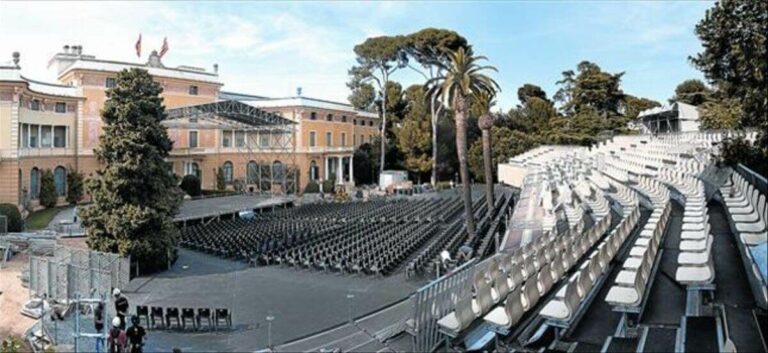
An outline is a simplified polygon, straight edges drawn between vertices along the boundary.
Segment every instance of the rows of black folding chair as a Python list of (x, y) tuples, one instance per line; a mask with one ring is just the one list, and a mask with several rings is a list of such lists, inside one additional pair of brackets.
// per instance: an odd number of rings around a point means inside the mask
[(197, 308), (185, 307), (181, 308), (177, 307), (145, 306), (140, 305), (136, 307), (136, 314), (140, 320), (144, 319), (147, 328), (151, 329), (204, 330), (231, 329), (233, 325), (232, 322), (232, 316), (230, 310), (225, 308)]

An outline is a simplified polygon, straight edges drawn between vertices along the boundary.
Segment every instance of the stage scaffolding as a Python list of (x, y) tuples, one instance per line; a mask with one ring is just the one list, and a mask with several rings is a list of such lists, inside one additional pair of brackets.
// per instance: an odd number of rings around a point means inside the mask
[(228, 100), (217, 102), (171, 109), (167, 111), (168, 120), (187, 120), (190, 125), (198, 123), (199, 119), (206, 119), (218, 123), (220, 129), (234, 132), (230, 142), (230, 147), (213, 149), (221, 153), (235, 153), (242, 157), (231, 163), (240, 163), (232, 169), (245, 168), (245, 178), (235, 178), (232, 183), (237, 191), (264, 194), (284, 195), (296, 193), (298, 189), (299, 169), (296, 163), (296, 122), (274, 113), (268, 112), (238, 101)]

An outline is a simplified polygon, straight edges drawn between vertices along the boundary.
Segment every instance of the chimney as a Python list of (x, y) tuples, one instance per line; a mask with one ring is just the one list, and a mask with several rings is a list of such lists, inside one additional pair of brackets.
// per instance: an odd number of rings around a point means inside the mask
[(217, 64), (213, 64), (213, 70), (214, 74), (218, 74), (219, 65)]
[(64, 45), (63, 48), (63, 53), (65, 54), (69, 54), (70, 48), (70, 46), (68, 45)]
[(17, 50), (16, 52), (13, 52), (12, 56), (14, 65), (18, 68), (20, 67), (19, 64), (20, 58), (20, 54)]
[(302, 87), (297, 87), (296, 89), (296, 93), (298, 97), (301, 97), (302, 95)]

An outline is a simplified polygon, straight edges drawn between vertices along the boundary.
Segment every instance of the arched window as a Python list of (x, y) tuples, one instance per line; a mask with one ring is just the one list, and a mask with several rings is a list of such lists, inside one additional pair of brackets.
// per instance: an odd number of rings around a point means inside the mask
[(191, 173), (199, 178), (201, 177), (201, 174), (199, 166), (196, 162), (192, 162), (190, 165), (190, 171)]
[(230, 184), (233, 180), (233, 165), (231, 162), (227, 161), (223, 165), (222, 169), (224, 177), (225, 182)]
[(273, 162), (272, 169), (272, 180), (275, 181), (280, 181), (285, 177), (283, 176), (284, 172), (282, 163), (278, 160), (277, 160)]
[(39, 169), (35, 167), (31, 170), (30, 177), (30, 188), (29, 193), (31, 198), (33, 199), (37, 199), (39, 195), (40, 175)]
[(249, 161), (247, 165), (247, 184), (255, 184), (257, 183), (259, 170), (258, 164), (254, 161)]
[(315, 180), (317, 179), (318, 173), (318, 169), (316, 161), (312, 160), (310, 163), (309, 174), (310, 180), (314, 181)]
[(54, 169), (54, 181), (56, 193), (59, 196), (66, 196), (66, 170), (63, 166), (59, 166)]

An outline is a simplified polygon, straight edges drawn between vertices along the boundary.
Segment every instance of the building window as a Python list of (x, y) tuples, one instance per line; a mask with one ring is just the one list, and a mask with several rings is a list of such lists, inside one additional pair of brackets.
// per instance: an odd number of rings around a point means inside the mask
[(353, 125), (357, 125), (357, 120), (355, 119), (353, 119)]
[(29, 146), (30, 134), (29, 125), (27, 124), (21, 124), (21, 135), (22, 137), (20, 142), (20, 146), (24, 148), (27, 148), (31, 146)]
[(192, 148), (197, 148), (198, 146), (198, 131), (189, 131), (189, 147)]
[(36, 111), (40, 111), (41, 109), (41, 103), (38, 99), (34, 99), (31, 101), (30, 108), (31, 110)]
[(228, 161), (223, 164), (222, 170), (225, 182), (230, 184), (233, 180), (233, 164)]
[(326, 119), (328, 121), (333, 121), (333, 115), (331, 114), (327, 114)]
[(268, 133), (261, 133), (259, 136), (259, 141), (260, 147), (264, 147), (265, 148), (270, 146), (270, 134)]
[(353, 146), (356, 146), (357, 144), (357, 140), (356, 136), (358, 135), (353, 134)]
[(194, 175), (200, 178), (200, 169), (198, 164), (194, 162), (190, 162), (192, 163), (186, 163), (185, 166), (185, 175)]
[(37, 199), (39, 195), (39, 190), (40, 174), (39, 170), (36, 167), (31, 170), (30, 177), (30, 188), (29, 192), (32, 199)]
[(116, 80), (117, 79), (109, 77), (111, 78), (106, 78), (105, 83), (106, 88), (112, 88), (116, 87)]
[(369, 121), (369, 126), (373, 127), (372, 126), (374, 125), (373, 122), (374, 121)]
[(314, 131), (310, 131), (309, 136), (309, 146), (311, 147), (315, 147), (316, 145), (316, 132)]
[(223, 130), (222, 133), (222, 147), (229, 148), (227, 147), (232, 147), (232, 130)]
[(249, 161), (247, 165), (247, 184), (256, 184), (258, 179), (258, 175), (259, 169), (258, 164), (254, 161)]
[(198, 86), (194, 85), (190, 85), (189, 88), (189, 94), (192, 95), (198, 95)]
[(312, 160), (310, 163), (309, 174), (310, 180), (317, 180), (318, 174), (318, 169), (316, 161)]
[(343, 133), (342, 131), (341, 136), (341, 145), (342, 147), (346, 146), (346, 133)]
[(316, 112), (311, 112), (310, 115), (310, 120), (316, 120), (317, 116), (316, 117)]
[(360, 137), (360, 143), (363, 144), (364, 142), (364, 135), (361, 134)]
[(54, 171), (54, 181), (56, 193), (59, 196), (66, 196), (66, 169), (61, 166), (57, 166)]
[(67, 130), (65, 126), (55, 126), (53, 129), (53, 147), (58, 148), (65, 148), (66, 146), (66, 132)]
[(245, 147), (245, 131), (235, 131), (235, 146), (239, 148)]
[(346, 115), (342, 115), (342, 117), (341, 121), (345, 123), (347, 122), (347, 117)]
[(29, 147), (32, 148), (37, 148), (39, 144), (39, 125), (29, 125), (28, 124), (30, 133), (29, 140)]
[(332, 133), (330, 132), (326, 132), (326, 146), (330, 147), (333, 146), (332, 135)]
[(373, 142), (373, 135), (369, 135), (369, 142)]
[(66, 103), (62, 102), (56, 102), (55, 105), (55, 112), (58, 113), (66, 113)]
[(48, 148), (52, 147), (52, 126), (43, 125), (45, 126), (41, 126), (41, 147), (45, 148), (48, 147)]
[(275, 181), (280, 181), (285, 178), (284, 177), (284, 169), (282, 163), (278, 160), (277, 160), (273, 162), (272, 169), (272, 180)]

